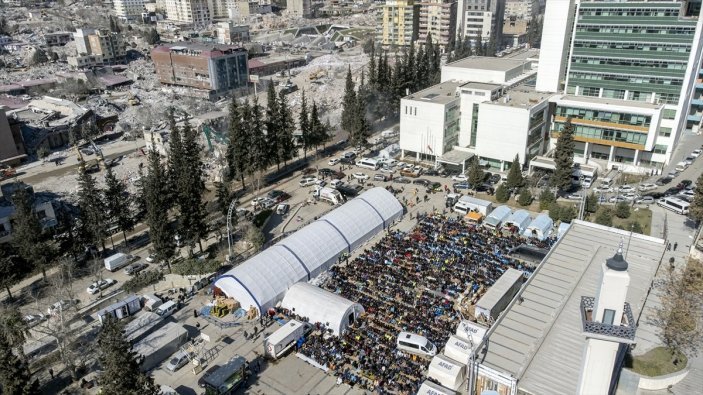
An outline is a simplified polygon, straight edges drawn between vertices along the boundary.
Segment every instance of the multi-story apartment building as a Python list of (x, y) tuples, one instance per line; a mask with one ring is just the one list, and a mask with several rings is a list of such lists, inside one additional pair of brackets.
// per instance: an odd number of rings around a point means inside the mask
[(174, 22), (178, 22), (186, 24), (191, 24), (197, 26), (205, 26), (209, 24), (212, 19), (209, 6), (210, 0), (166, 0), (165, 4), (167, 20)]
[(112, 32), (106, 29), (79, 29), (72, 35), (76, 43), (77, 56), (67, 58), (69, 64), (75, 67), (83, 67), (107, 64), (113, 64), (123, 62), (126, 57), (125, 43), (121, 34)]
[(537, 15), (539, 11), (539, 5), (538, 0), (507, 0), (505, 6), (503, 25), (502, 31), (503, 39), (503, 46), (515, 47), (527, 41), (527, 35), (532, 23), (537, 23)]
[(52, 33), (48, 33), (44, 34), (44, 38), (47, 46), (51, 47), (54, 46), (62, 46), (73, 40), (73, 36), (71, 32), (54, 32)]
[(489, 42), (492, 40), (499, 45), (502, 41), (502, 31), (505, 3), (506, 0), (458, 0), (457, 18), (456, 27), (456, 35), (461, 38), (468, 36), (473, 40), (480, 36), (483, 43)]
[(530, 20), (539, 13), (539, 0), (506, 0), (504, 14), (505, 18), (510, 17), (515, 17), (519, 19), (523, 19)]
[(553, 98), (552, 139), (553, 145), (567, 118), (571, 118), (575, 130), (576, 150), (575, 160), (584, 164), (592, 160), (605, 166), (631, 172), (659, 172), (669, 161), (682, 132), (687, 129), (699, 130), (703, 106), (697, 86), (702, 87), (700, 77), (702, 45), (701, 2), (680, 0), (666, 2), (567, 0), (547, 3), (539, 72), (536, 86), (538, 90), (566, 94), (559, 98)]
[(312, 0), (287, 0), (287, 6), (286, 11), (290, 16), (299, 17), (307, 17), (311, 16), (312, 12)]
[(247, 51), (242, 47), (211, 44), (180, 43), (180, 45), (159, 46), (153, 49), (151, 54), (160, 82), (164, 84), (184, 86), (207, 92), (207, 96), (212, 99), (224, 96), (234, 90), (246, 87), (248, 82)]
[(116, 16), (121, 19), (127, 21), (135, 21), (140, 19), (141, 15), (144, 11), (144, 0), (113, 0), (113, 4)]
[(391, 45), (406, 46), (418, 38), (419, 24), (419, 4), (412, 0), (386, 0), (385, 4), (378, 6), (376, 18), (377, 22), (376, 31), (376, 41), (384, 45)]
[(455, 25), (456, 21), (457, 4), (457, 0), (423, 0), (419, 5), (419, 33), (418, 37), (423, 43), (428, 34), (432, 36), (433, 42), (443, 47), (448, 46), (450, 42), (454, 37), (456, 29)]
[(228, 45), (239, 43), (248, 42), (250, 39), (250, 30), (248, 25), (237, 25), (231, 21), (226, 22), (218, 22), (216, 30), (218, 39), (218, 43)]

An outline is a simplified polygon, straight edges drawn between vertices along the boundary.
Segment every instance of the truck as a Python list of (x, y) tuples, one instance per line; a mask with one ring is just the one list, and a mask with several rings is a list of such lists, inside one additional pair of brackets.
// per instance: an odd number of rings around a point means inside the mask
[(204, 378), (205, 395), (227, 395), (231, 394), (244, 383), (247, 381), (249, 375), (248, 364), (245, 358), (239, 355), (235, 355), (226, 363)]
[(181, 325), (174, 323), (168, 323), (159, 330), (153, 333), (136, 344), (133, 349), (137, 356), (142, 358), (140, 369), (145, 372), (150, 370), (179, 350), (181, 346), (188, 340), (188, 331)]
[(132, 343), (135, 343), (141, 340), (145, 337), (153, 332), (157, 327), (163, 323), (162, 317), (153, 312), (142, 311), (142, 312), (136, 314), (133, 320), (126, 324), (123, 330), (124, 336), (126, 340)]
[(105, 268), (110, 271), (113, 272), (127, 265), (132, 261), (134, 257), (130, 255), (123, 253), (118, 253), (108, 257), (104, 259)]
[(297, 340), (302, 338), (312, 330), (312, 326), (308, 323), (300, 322), (296, 320), (290, 320), (290, 321), (266, 338), (265, 338), (263, 343), (265, 357), (272, 359), (276, 359), (280, 357), (295, 345)]
[(337, 189), (326, 187), (324, 187), (319, 189), (315, 192), (315, 196), (322, 200), (330, 203), (334, 205), (340, 204), (344, 202), (344, 199), (341, 193)]

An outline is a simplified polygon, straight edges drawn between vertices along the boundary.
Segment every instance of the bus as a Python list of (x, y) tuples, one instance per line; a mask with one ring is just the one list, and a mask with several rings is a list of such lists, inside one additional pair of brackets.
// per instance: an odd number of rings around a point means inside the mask
[(377, 159), (365, 158), (361, 158), (363, 159), (357, 161), (356, 164), (358, 167), (367, 168), (373, 170), (377, 170), (380, 168), (380, 164)]
[(666, 197), (658, 200), (657, 204), (662, 207), (669, 210), (673, 211), (679, 214), (685, 215), (688, 214), (690, 204), (684, 200), (673, 197)]

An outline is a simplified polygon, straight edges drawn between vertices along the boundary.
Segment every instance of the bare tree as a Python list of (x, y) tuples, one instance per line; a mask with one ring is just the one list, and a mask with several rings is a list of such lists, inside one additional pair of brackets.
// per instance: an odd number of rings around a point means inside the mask
[(679, 351), (689, 356), (697, 356), (703, 344), (703, 265), (700, 261), (690, 260), (684, 267), (676, 268), (671, 261), (663, 279), (656, 284), (655, 292), (659, 292), (660, 304), (651, 322), (660, 328), (659, 336), (663, 343), (671, 350), (672, 354)]

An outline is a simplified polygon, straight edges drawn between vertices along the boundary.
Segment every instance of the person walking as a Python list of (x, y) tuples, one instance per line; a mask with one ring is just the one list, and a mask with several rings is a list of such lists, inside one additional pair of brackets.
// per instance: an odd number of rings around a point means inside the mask
[(670, 251), (671, 251), (672, 246), (670, 242), (669, 242), (667, 246), (667, 250)]
[(674, 251), (676, 251), (678, 244), (679, 243), (675, 242), (673, 248)]

